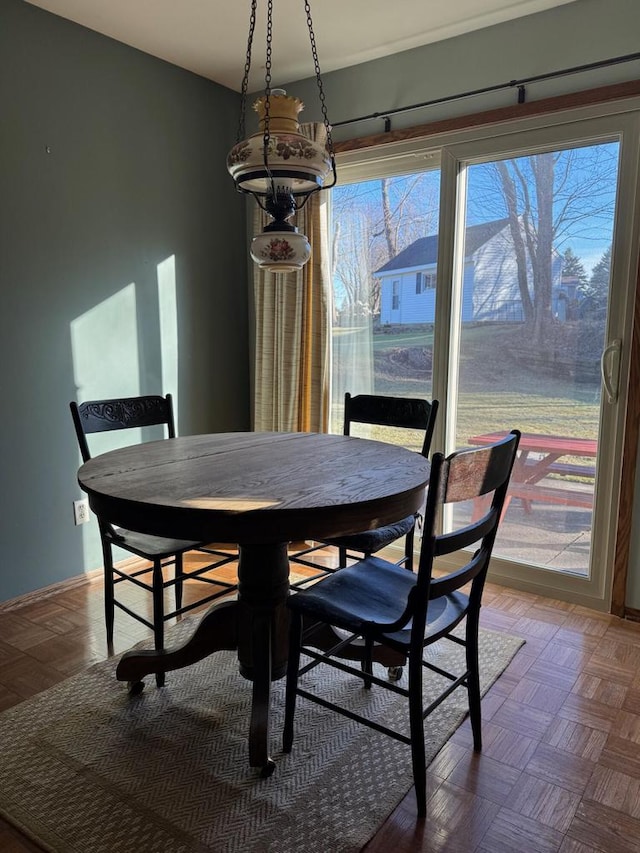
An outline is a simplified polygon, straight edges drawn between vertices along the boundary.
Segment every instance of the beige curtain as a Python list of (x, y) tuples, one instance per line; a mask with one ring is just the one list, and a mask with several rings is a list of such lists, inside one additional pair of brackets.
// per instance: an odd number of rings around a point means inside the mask
[[(284, 431), (327, 432), (329, 421), (330, 325), (332, 297), (328, 243), (328, 221), (325, 193), (320, 192), (313, 195), (296, 215), (295, 224), (311, 243), (311, 258), (299, 273), (267, 273), (254, 266), (254, 293), (256, 328), (254, 427), (255, 431)], [(312, 138), (318, 138), (324, 131), (323, 125), (301, 125), (301, 131)], [(256, 206), (254, 233), (261, 231), (267, 220), (265, 214)]]

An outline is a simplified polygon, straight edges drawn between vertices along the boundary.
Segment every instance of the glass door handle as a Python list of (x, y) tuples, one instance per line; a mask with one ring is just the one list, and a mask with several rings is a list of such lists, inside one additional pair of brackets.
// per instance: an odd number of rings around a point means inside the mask
[(619, 373), (621, 346), (622, 343), (620, 339), (615, 339), (605, 347), (601, 357), (601, 372), (602, 380), (609, 404), (616, 402), (618, 394)]

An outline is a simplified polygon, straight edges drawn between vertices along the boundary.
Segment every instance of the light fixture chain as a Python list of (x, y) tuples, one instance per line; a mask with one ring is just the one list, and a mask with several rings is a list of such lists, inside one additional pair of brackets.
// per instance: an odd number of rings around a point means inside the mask
[(309, 0), (305, 0), (304, 4), (306, 14), (312, 54), (317, 84), (319, 92), (319, 97), (327, 139), (326, 147), (333, 158), (333, 146), (331, 130), (331, 126), (329, 122), (323, 86), (321, 78), (321, 73), (312, 20)]
[(271, 174), (268, 160), (270, 137), (270, 110), (272, 51), (272, 29), (273, 7), (273, 0), (268, 0), (267, 7), (266, 38), (265, 81), (264, 116), (263, 141), (263, 157), (264, 165), (271, 179), (271, 192), (275, 196), (275, 188)]
[(246, 103), (252, 55), (252, 44), (255, 30), (256, 16), (257, 0), (251, 0), (251, 7), (249, 29), (248, 39), (244, 70), (241, 88), (241, 100), (239, 124), (238, 128), (237, 143), (241, 142), (244, 138), (245, 134), (245, 125)]

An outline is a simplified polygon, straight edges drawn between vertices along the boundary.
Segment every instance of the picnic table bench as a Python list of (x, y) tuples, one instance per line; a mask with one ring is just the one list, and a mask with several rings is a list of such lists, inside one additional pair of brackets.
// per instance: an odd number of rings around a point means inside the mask
[[(595, 473), (595, 465), (559, 461), (562, 457), (595, 459), (597, 452), (597, 440), (564, 436), (523, 433), (520, 440), (518, 457), (513, 469), (505, 510), (510, 500), (515, 497), (523, 500), (525, 511), (531, 511), (531, 501), (535, 501), (593, 509)], [(468, 442), (473, 445), (490, 445), (503, 436), (502, 431), (472, 436)], [(583, 478), (587, 483), (573, 482), (566, 477)]]

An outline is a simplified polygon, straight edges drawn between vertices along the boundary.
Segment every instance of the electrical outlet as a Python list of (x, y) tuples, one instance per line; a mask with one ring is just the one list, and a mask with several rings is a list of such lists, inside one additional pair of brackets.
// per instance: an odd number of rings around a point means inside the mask
[(73, 502), (74, 522), (76, 526), (87, 523), (90, 520), (88, 499), (80, 499)]

